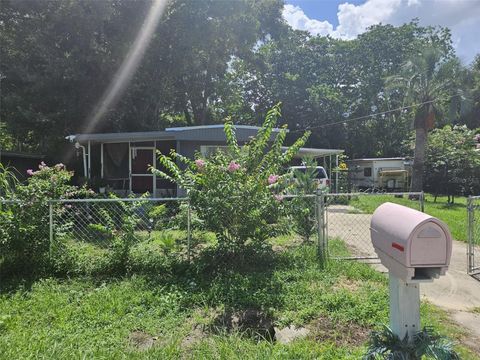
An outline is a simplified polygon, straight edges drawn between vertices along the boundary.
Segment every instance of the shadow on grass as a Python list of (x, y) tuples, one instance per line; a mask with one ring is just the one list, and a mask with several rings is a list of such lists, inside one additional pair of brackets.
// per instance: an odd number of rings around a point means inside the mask
[(238, 310), (255, 309), (262, 310), (280, 305), (281, 301), (282, 283), (274, 279), (273, 274), (279, 263), (280, 255), (267, 248), (259, 249), (252, 246), (236, 252), (231, 252), (216, 248), (206, 249), (190, 263), (184, 261), (180, 261), (173, 264), (168, 276), (158, 273), (154, 276), (148, 271), (143, 274), (153, 286), (166, 285), (174, 286), (187, 293), (189, 303), (183, 304), (188, 307), (193, 306), (207, 306), (215, 308), (221, 306), (227, 311), (233, 312)]

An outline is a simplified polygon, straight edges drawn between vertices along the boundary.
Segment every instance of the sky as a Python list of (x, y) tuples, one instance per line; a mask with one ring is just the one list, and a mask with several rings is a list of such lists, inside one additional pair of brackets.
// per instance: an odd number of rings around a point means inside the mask
[(347, 39), (352, 39), (363, 32), (369, 26), (380, 23), (398, 26), (415, 18), (419, 19), (420, 25), (437, 25), (446, 26), (451, 29), (453, 44), (459, 57), (463, 63), (468, 64), (474, 59), (475, 55), (480, 53), (480, 0), (344, 0), (286, 0), (283, 12), (283, 17), (293, 28), (308, 31), (313, 34), (328, 35), (336, 38)]

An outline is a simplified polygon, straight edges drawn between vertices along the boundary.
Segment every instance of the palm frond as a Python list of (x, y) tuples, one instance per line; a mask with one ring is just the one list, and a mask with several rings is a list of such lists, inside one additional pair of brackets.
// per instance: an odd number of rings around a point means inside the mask
[(381, 331), (372, 331), (367, 350), (363, 358), (366, 360), (385, 359), (400, 360), (419, 360), (425, 357), (438, 360), (455, 360), (460, 359), (458, 354), (453, 348), (453, 344), (444, 337), (438, 334), (430, 327), (426, 327), (414, 335), (412, 340), (407, 335), (401, 340), (388, 326), (384, 326)]

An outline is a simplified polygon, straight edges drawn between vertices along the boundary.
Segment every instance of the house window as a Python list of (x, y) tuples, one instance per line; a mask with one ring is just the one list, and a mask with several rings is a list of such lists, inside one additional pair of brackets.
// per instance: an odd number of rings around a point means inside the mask
[(200, 151), (203, 156), (208, 157), (214, 154), (218, 150), (226, 152), (228, 149), (228, 147), (227, 146), (215, 145), (201, 145), (200, 147)]
[(364, 169), (364, 177), (371, 177), (372, 175), (372, 169), (371, 167), (367, 167), (365, 168)]

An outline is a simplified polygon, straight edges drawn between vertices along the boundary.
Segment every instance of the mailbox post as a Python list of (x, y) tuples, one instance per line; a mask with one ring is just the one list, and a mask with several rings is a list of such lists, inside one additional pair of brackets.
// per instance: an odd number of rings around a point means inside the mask
[(431, 282), (436, 278), (445, 274), (449, 266), (452, 249), (452, 239), (448, 227), (441, 221), (424, 213), (399, 205), (391, 203), (384, 203), (375, 210), (371, 222), (371, 238), (374, 248), (382, 263), (389, 271), (390, 311), (390, 326), (393, 332), (402, 339), (406, 334), (411, 341), (414, 334), (420, 330), (420, 296), (419, 285), (423, 282)]

